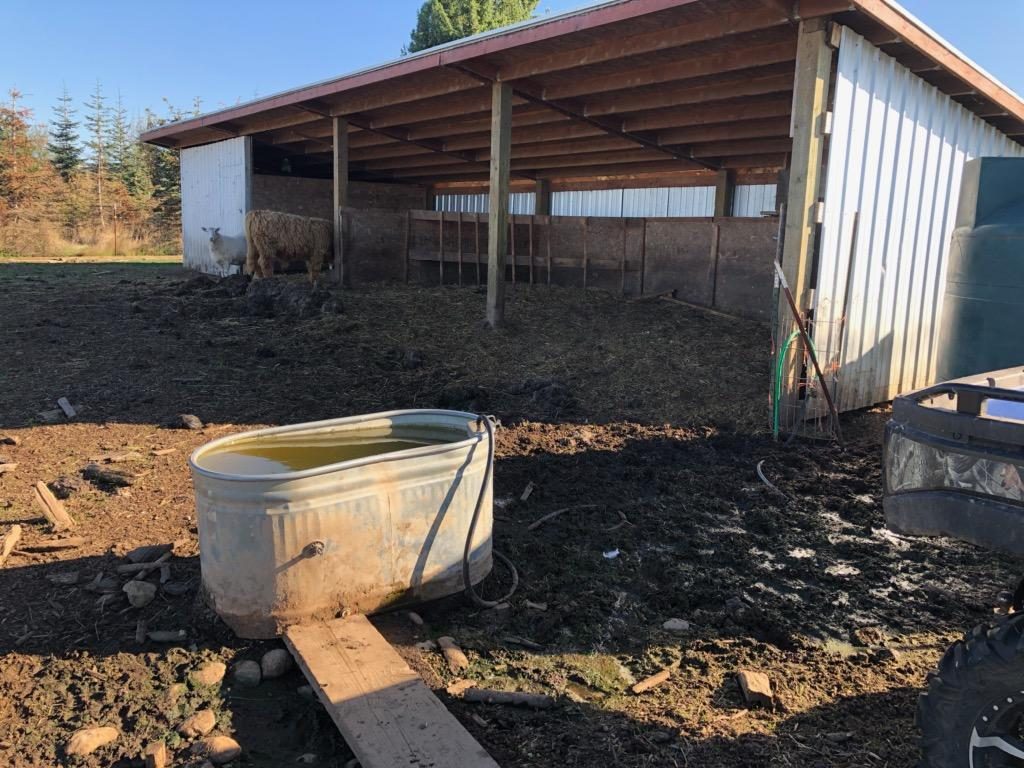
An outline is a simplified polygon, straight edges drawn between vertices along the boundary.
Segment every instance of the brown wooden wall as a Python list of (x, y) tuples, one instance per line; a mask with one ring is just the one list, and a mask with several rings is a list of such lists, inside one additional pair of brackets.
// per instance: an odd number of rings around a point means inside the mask
[[(767, 320), (772, 309), (773, 261), (776, 252), (777, 220), (740, 218), (613, 218), (516, 215), (512, 218), (506, 276), (509, 281), (605, 289), (632, 297), (675, 291), (679, 299), (738, 315)], [(426, 284), (457, 283), (468, 285), (486, 284), (487, 214), (345, 209), (345, 250), (353, 281), (402, 280)]]

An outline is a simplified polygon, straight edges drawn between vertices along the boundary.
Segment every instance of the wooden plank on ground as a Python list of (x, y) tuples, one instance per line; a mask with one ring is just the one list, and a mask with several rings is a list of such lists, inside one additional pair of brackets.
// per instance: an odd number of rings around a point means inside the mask
[(292, 626), (285, 631), (285, 642), (363, 768), (392, 768), (396, 766), (432, 766), (436, 768), (499, 768), (497, 764), (463, 727), (364, 616), (357, 615), (328, 622)]
[(34, 485), (35, 500), (49, 522), (54, 532), (60, 532), (73, 528), (76, 524), (65, 509), (63, 505), (50, 491), (44, 482), (40, 481)]

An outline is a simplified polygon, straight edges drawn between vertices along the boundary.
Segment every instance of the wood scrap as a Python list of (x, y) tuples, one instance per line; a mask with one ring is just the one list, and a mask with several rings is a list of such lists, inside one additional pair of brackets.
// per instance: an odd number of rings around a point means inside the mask
[(636, 683), (631, 689), (634, 694), (640, 694), (660, 685), (665, 682), (670, 678), (672, 669), (667, 668)]
[(0, 567), (3, 567), (11, 553), (19, 542), (22, 534), (22, 529), (20, 525), (15, 524), (10, 528), (8, 532), (4, 537), (0, 546)]
[(159, 544), (157, 545), (148, 545), (137, 547), (126, 553), (124, 557), (132, 563), (144, 563), (155, 560), (165, 553), (172, 550), (173, 544)]
[(520, 501), (526, 502), (530, 496), (535, 489), (535, 485), (531, 480), (525, 488), (520, 497)]
[(73, 528), (76, 524), (65, 509), (63, 505), (52, 493), (44, 482), (40, 481), (34, 485), (35, 498), (38, 505), (51, 525), (54, 532), (59, 532)]
[(18, 463), (12, 463), (4, 463), (0, 464), (0, 475), (10, 472), (13, 472), (18, 467)]
[(507, 635), (500, 638), (502, 642), (521, 646), (528, 649), (536, 651), (540, 651), (544, 649), (544, 646), (527, 638), (515, 635)]
[(74, 419), (77, 415), (77, 411), (66, 397), (62, 397), (58, 399), (57, 404), (63, 412), (67, 419)]
[(446, 636), (438, 638), (438, 643), (445, 657), (449, 667), (452, 672), (457, 674), (467, 669), (470, 665), (468, 658), (457, 644), (452, 637)]
[(157, 560), (150, 563), (143, 564), (144, 567), (140, 568), (134, 577), (134, 580), (141, 580), (147, 577), (150, 572), (156, 569), (158, 569), (172, 557), (173, 553), (169, 551), (161, 555)]
[(153, 456), (165, 456), (176, 452), (179, 449), (172, 447), (168, 448), (158, 449), (153, 449), (151, 452)]
[(474, 687), (470, 687), (463, 694), (463, 698), (466, 702), (530, 707), (536, 709), (547, 709), (555, 705), (555, 699), (549, 695), (518, 692), (508, 692)]

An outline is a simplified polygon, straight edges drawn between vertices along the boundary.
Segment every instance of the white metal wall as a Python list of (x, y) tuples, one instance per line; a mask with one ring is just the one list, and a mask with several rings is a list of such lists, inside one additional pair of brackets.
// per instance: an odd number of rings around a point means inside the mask
[[(830, 332), (836, 333), (846, 304), (846, 341), (842, 353), (838, 397), (840, 409), (849, 410), (885, 401), (904, 391), (933, 383), (939, 320), (941, 316), (947, 260), (964, 162), (976, 156), (1023, 156), (1023, 148), (845, 27), (840, 47), (826, 185), (815, 314), (819, 349), (824, 349)], [(852, 270), (850, 256), (855, 217), (859, 213)]]
[[(677, 187), (553, 192), (552, 197), (552, 215), (610, 217), (709, 217), (714, 215), (715, 187)], [(759, 217), (763, 211), (775, 209), (775, 185), (742, 185), (736, 187), (734, 208), (736, 216)], [(488, 196), (484, 194), (445, 194), (435, 196), (435, 210), (485, 213), (488, 208)], [(517, 214), (532, 214), (535, 209), (535, 195), (531, 193), (512, 193), (510, 197), (511, 212)]]
[(776, 208), (776, 201), (777, 185), (773, 184), (766, 185), (739, 185), (735, 187), (733, 205), (733, 215), (737, 217), (761, 217), (764, 212), (774, 212)]
[(204, 272), (220, 274), (209, 254), (209, 236), (202, 231), (202, 227), (220, 227), (222, 236), (244, 240), (244, 216), (250, 205), (251, 192), (250, 137), (238, 137), (198, 147), (183, 149), (180, 156), (184, 266)]

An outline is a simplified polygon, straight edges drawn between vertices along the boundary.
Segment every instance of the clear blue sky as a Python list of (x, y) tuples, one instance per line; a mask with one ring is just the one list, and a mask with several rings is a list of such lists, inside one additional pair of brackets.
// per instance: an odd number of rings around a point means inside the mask
[[(99, 79), (109, 97), (119, 92), (132, 117), (148, 105), (161, 112), (163, 96), (178, 106), (189, 106), (194, 96), (201, 97), (204, 112), (396, 58), (408, 38), (420, 0), (347, 0), (292, 2), (257, 0), (236, 3), (187, 0), (166, 4), (122, 0), (0, 0), (0, 28), (5, 32), (0, 51), (0, 91), (17, 86), (40, 121), (50, 118), (51, 107), (65, 82), (79, 107)], [(1024, 0), (903, 0), (904, 6), (1008, 86), (1024, 94)], [(589, 4), (582, 0), (542, 0), (538, 10), (556, 13)]]

